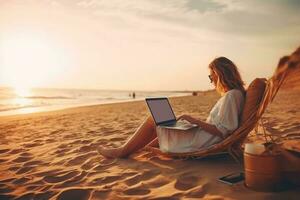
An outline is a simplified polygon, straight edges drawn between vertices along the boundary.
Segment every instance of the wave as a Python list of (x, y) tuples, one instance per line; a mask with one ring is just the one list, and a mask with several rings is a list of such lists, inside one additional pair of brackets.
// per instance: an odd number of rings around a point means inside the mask
[(61, 96), (25, 96), (27, 97), (22, 97), (20, 98), (33, 99), (77, 99), (73, 97)]
[(30, 108), (41, 107), (37, 105), (27, 105), (25, 106), (18, 106), (2, 108), (0, 106), (0, 112), (10, 111), (15, 110), (27, 108)]
[(104, 98), (96, 98), (95, 100), (103, 101), (107, 101), (122, 100), (129, 100), (133, 98), (131, 97), (106, 97)]
[(111, 97), (107, 97), (105, 98), (98, 98), (98, 100), (113, 100), (120, 99), (122, 98)]

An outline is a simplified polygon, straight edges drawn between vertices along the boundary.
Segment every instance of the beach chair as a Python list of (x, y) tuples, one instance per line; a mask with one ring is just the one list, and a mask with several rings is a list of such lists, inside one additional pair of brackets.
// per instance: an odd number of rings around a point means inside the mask
[(159, 148), (148, 146), (146, 149), (159, 154), (170, 157), (179, 158), (201, 158), (218, 154), (225, 152), (229, 153), (238, 163), (242, 163), (243, 155), (243, 150), (242, 146), (249, 133), (257, 127), (261, 118), (263, 114), (270, 102), (272, 102), (285, 79), (289, 76), (293, 70), (300, 68), (300, 47), (294, 53), (289, 56), (286, 56), (280, 59), (278, 66), (275, 72), (272, 77), (268, 79), (260, 78), (255, 79), (247, 88), (244, 108), (241, 119), (239, 128), (236, 130), (229, 136), (221, 142), (195, 152), (181, 153), (169, 153), (161, 152)]

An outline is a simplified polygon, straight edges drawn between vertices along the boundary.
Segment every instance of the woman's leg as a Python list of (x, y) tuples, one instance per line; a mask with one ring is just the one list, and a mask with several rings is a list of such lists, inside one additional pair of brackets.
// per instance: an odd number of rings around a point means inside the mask
[(157, 137), (155, 129), (155, 123), (152, 117), (153, 116), (149, 116), (140, 126), (137, 130), (129, 139), (124, 145), (118, 148), (109, 148), (111, 149), (101, 148), (99, 149), (99, 153), (106, 157), (125, 157), (131, 154), (144, 147), (152, 141)]

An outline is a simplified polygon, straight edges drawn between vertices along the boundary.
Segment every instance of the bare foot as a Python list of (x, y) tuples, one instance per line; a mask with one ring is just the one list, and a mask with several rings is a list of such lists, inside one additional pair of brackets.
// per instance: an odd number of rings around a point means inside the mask
[(99, 147), (98, 152), (105, 157), (109, 158), (113, 158), (124, 157), (122, 154), (122, 148), (109, 148)]

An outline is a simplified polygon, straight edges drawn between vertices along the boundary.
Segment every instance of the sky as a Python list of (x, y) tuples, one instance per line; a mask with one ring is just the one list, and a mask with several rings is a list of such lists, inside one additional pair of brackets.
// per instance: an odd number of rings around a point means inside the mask
[(56, 0), (0, 0), (0, 86), (23, 87), (37, 87), (126, 90), (202, 90), (213, 89), (207, 76), (209, 75), (208, 65), (213, 59), (219, 56), (225, 56), (232, 60), (238, 67), (244, 80), (248, 85), (255, 77), (270, 77), (274, 70), (280, 57), (292, 53), (300, 44), (300, 0), (251, 0), (247, 1), (231, 0)]

